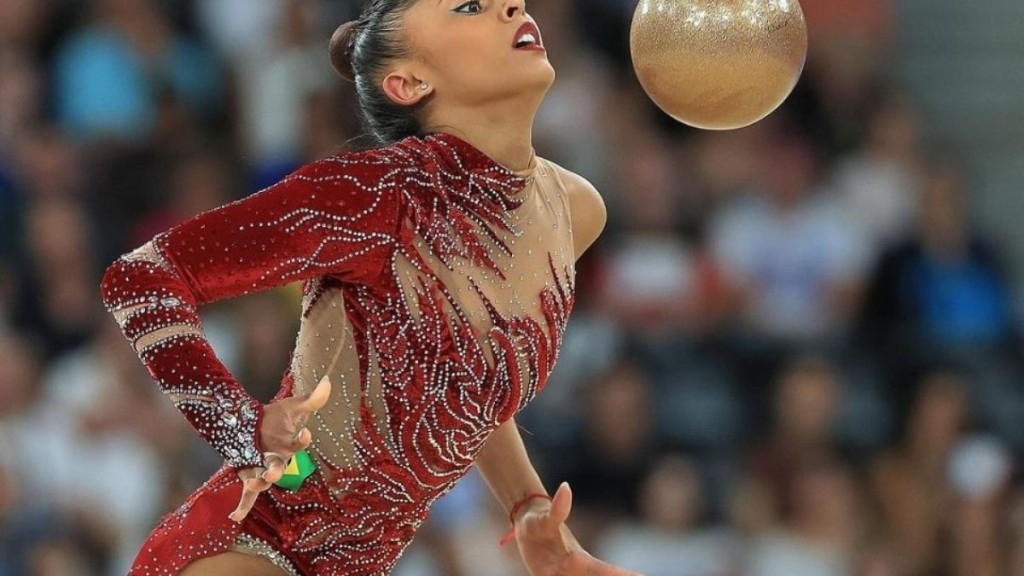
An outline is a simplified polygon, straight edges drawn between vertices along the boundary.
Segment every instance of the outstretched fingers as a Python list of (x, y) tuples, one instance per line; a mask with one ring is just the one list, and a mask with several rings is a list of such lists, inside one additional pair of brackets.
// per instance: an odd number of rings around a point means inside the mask
[(318, 383), (317, 386), (294, 407), (294, 413), (301, 418), (306, 415), (314, 413), (323, 408), (327, 403), (331, 393), (332, 385), (329, 377), (325, 375)]
[(284, 457), (275, 453), (267, 453), (265, 456), (266, 468), (261, 477), (266, 483), (271, 484), (279, 480), (283, 476), (286, 465), (286, 461)]
[(558, 488), (552, 500), (549, 514), (549, 518), (557, 524), (564, 524), (567, 520), (571, 511), (572, 501), (572, 492), (567, 482), (562, 482)]
[(243, 481), (243, 488), (241, 498), (237, 507), (229, 516), (230, 519), (239, 523), (248, 515), (256, 501), (259, 493), (267, 489), (271, 484), (258, 477), (251, 477)]
[(297, 452), (308, 448), (312, 443), (312, 432), (307, 428), (304, 427), (299, 430), (294, 442), (294, 451)]

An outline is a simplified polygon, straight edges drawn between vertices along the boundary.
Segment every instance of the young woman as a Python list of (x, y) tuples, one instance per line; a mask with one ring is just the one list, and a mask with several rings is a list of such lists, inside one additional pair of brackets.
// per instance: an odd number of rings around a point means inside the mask
[[(553, 366), (573, 301), (574, 261), (595, 239), (606, 222), (604, 205), (594, 188), (580, 177), (534, 155), (530, 140), (534, 116), (554, 77), (537, 28), (520, 0), (373, 0), (359, 21), (340, 26), (331, 43), (332, 60), (339, 72), (354, 81), (368, 128), (382, 143), (379, 148), (316, 161), (260, 193), (202, 215), (163, 234), (112, 264), (101, 285), (105, 302), (159, 384), (193, 426), (226, 460), (225, 466), (154, 530), (138, 555), (130, 575), (383, 575), (389, 572), (432, 506), (474, 464), (508, 512), (524, 563), (533, 575), (626, 575), (586, 554), (565, 526), (572, 495), (564, 484), (549, 498), (525, 451), (513, 416), (541, 390)], [(291, 364), (275, 402), (261, 406), (226, 370), (205, 340), (196, 310), (200, 304), (301, 280), (304, 295), (301, 326)], [(295, 454), (308, 455), (316, 469), (297, 486), (277, 485)]]

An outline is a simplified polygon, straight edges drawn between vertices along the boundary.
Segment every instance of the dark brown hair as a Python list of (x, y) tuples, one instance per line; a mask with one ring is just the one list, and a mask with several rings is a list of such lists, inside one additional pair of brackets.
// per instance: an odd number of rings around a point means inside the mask
[(365, 127), (378, 142), (385, 145), (422, 132), (422, 127), (417, 113), (423, 104), (405, 106), (392, 102), (381, 88), (382, 75), (389, 62), (408, 55), (401, 27), (402, 16), (417, 0), (372, 0), (362, 13), (359, 19), (341, 25), (332, 36), (330, 44), (331, 63), (340, 75), (354, 83)]

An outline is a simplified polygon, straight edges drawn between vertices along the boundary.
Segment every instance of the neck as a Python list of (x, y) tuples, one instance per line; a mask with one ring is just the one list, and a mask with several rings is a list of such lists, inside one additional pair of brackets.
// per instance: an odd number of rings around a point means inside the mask
[(528, 106), (523, 104), (523, 110), (510, 109), (507, 101), (488, 107), (447, 107), (443, 113), (431, 114), (426, 124), (428, 132), (441, 132), (457, 136), (475, 147), (501, 165), (513, 171), (520, 171), (528, 168), (533, 156), (532, 132), (534, 119), (539, 102)]

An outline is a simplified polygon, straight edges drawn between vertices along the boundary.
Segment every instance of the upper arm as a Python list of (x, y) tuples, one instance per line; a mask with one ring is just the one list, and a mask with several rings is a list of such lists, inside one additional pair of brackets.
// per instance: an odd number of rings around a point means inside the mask
[(605, 227), (607, 219), (607, 210), (604, 202), (598, 191), (588, 180), (577, 174), (559, 167), (558, 169), (568, 195), (571, 225), (573, 234), (575, 254), (577, 260), (595, 242)]
[(381, 176), (370, 170), (355, 170), (338, 158), (307, 165), (273, 186), (241, 200), (200, 215), (158, 236), (155, 243), (161, 255), (187, 283), (201, 303), (271, 288), (326, 274), (336, 275), (347, 282), (360, 283), (372, 281), (384, 268), (393, 243), (398, 211), (396, 198), (382, 191), (373, 191)]

